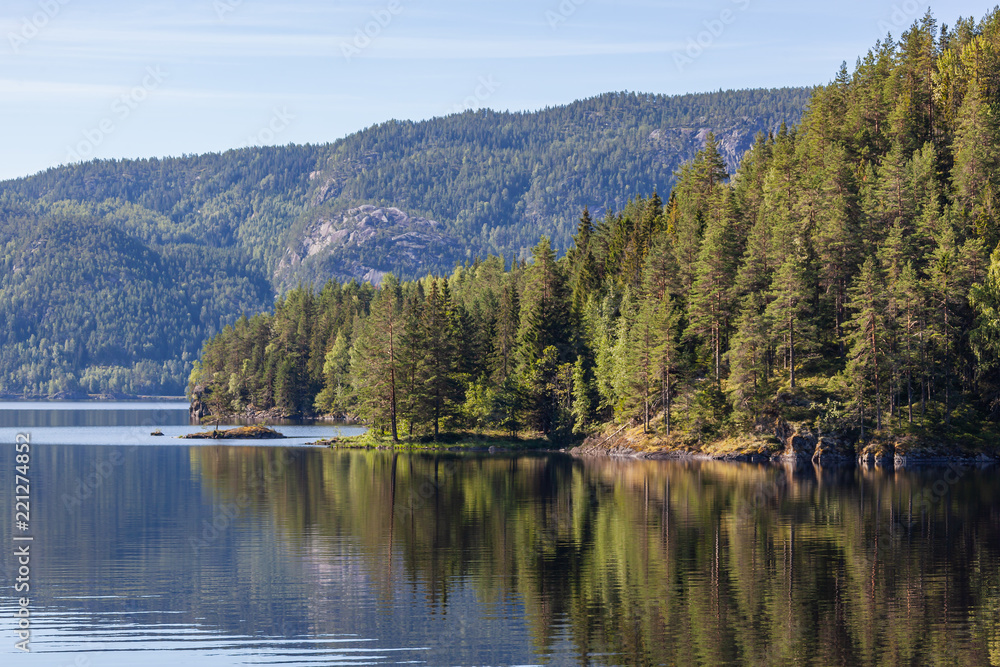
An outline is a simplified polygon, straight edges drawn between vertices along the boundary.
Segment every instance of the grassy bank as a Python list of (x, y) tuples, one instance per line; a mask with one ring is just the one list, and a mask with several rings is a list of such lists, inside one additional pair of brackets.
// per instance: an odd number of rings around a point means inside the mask
[(312, 444), (342, 449), (405, 449), (413, 451), (518, 451), (551, 450), (556, 448), (550, 441), (540, 434), (526, 434), (523, 438), (500, 432), (466, 432), (462, 431), (442, 433), (436, 438), (432, 436), (410, 437), (403, 437), (396, 443), (386, 435), (370, 430), (358, 436), (336, 437), (318, 441)]

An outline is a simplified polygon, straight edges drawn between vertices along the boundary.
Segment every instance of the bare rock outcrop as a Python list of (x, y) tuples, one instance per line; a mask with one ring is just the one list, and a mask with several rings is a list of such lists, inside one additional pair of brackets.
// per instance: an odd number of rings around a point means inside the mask
[(448, 257), (458, 246), (439, 222), (418, 216), (411, 216), (399, 208), (364, 205), (344, 211), (319, 213), (290, 244), (275, 271), (276, 283), (287, 288), (299, 283), (320, 284), (332, 278), (346, 282), (352, 279), (379, 284), (390, 269), (408, 268), (419, 269), (429, 257)]

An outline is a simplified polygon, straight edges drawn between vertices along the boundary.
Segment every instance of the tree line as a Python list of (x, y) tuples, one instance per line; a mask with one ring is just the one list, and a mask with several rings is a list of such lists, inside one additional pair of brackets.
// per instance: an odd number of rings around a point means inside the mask
[(732, 176), (711, 134), (696, 158), (681, 168), (670, 197), (636, 197), (596, 220), (584, 209), (568, 252), (560, 260), (546, 237), (533, 248), (531, 261), (475, 260), (449, 274), (402, 282), (390, 276), (378, 289), (350, 284), (292, 291), (271, 314), (242, 321), (208, 342), (192, 378), (227, 409), (270, 405), (297, 412), (355, 413), (390, 434), (437, 434), (441, 428), (535, 429), (557, 440), (607, 422), (641, 419), (646, 427), (699, 440), (754, 428), (777, 417), (806, 419), (819, 428), (869, 432), (890, 429), (971, 430), (996, 417), (1000, 398), (1000, 253), (990, 254), (1000, 241), (1000, 115), (1000, 15), (994, 11), (980, 21), (962, 20), (951, 30), (927, 14), (895, 41), (890, 36), (813, 95), (800, 125), (758, 137)]

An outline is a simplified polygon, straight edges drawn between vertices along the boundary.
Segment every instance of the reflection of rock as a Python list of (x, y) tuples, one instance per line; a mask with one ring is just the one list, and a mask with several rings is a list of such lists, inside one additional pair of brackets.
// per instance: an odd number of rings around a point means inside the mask
[(867, 466), (890, 467), (894, 465), (895, 461), (895, 448), (893, 444), (889, 443), (876, 442), (868, 445), (858, 454), (858, 463)]

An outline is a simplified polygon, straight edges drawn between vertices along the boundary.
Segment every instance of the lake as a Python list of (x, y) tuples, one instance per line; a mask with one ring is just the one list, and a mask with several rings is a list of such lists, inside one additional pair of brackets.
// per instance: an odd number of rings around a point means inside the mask
[[(191, 430), (183, 404), (5, 404), (0, 405), (0, 490), (3, 596), (0, 600), (0, 664), (69, 666), (426, 664), (430, 665), (725, 664), (780, 665), (932, 664), (1000, 665), (1000, 485), (996, 467), (911, 471), (794, 469), (729, 463), (579, 459), (560, 454), (508, 455), (342, 451), (304, 446), (317, 438), (358, 431), (332, 425), (277, 427), (294, 440), (218, 444), (170, 438)], [(14, 527), (17, 433), (30, 433), (30, 530)], [(18, 549), (30, 543), (30, 655), (16, 650)], [(168, 437), (149, 436), (158, 426)]]

